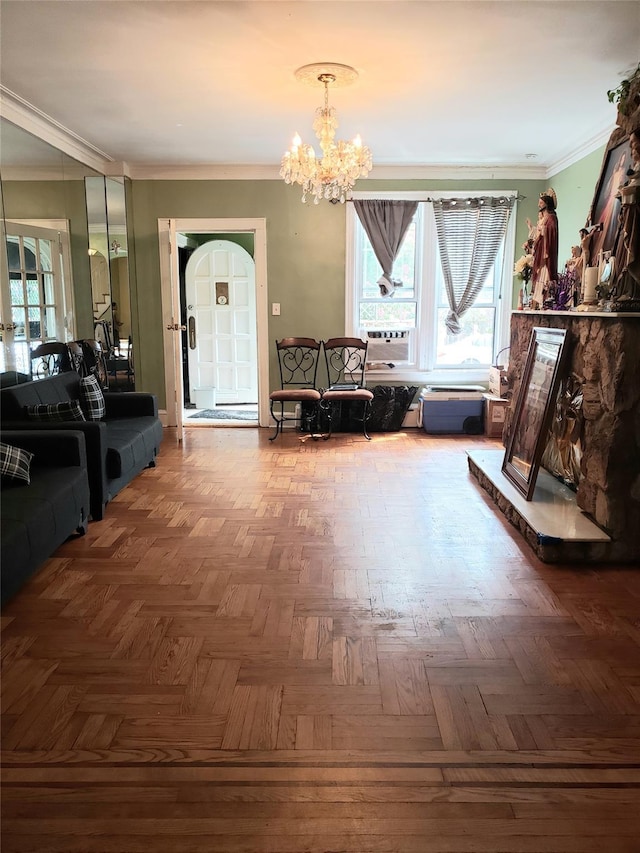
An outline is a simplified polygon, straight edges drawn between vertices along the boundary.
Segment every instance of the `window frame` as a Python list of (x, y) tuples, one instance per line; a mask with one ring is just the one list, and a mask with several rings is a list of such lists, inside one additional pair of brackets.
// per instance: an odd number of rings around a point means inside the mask
[[(513, 308), (513, 268), (515, 253), (515, 239), (517, 216), (517, 190), (442, 190), (430, 191), (426, 189), (421, 191), (354, 192), (353, 197), (359, 199), (413, 200), (427, 203), (432, 197), (445, 198), (467, 198), (471, 196), (516, 197), (505, 235), (501, 271), (498, 277), (498, 292), (496, 298), (496, 328), (494, 357), (509, 344), (510, 319)], [(401, 381), (487, 383), (490, 367), (435, 367), (436, 349), (428, 333), (420, 332), (420, 328), (435, 329), (438, 306), (438, 295), (434, 289), (432, 298), (428, 298), (424, 287), (417, 281), (417, 339), (413, 343), (416, 362), (411, 365), (400, 365), (393, 370), (368, 371), (367, 375), (372, 379), (392, 378)], [(345, 324), (345, 335), (359, 335), (358, 311), (360, 300), (356, 285), (362, 273), (361, 257), (357, 251), (357, 216), (353, 204), (348, 204), (346, 214)], [(437, 252), (430, 252), (425, 259), (423, 253), (427, 241), (438, 243), (434, 214), (424, 216), (424, 208), (420, 211), (421, 235), (416, 234), (416, 268), (422, 270), (422, 280), (436, 283), (436, 266)]]

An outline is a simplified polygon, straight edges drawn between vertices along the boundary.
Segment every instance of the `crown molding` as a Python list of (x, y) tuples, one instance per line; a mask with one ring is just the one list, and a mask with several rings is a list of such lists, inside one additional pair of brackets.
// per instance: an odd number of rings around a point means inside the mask
[(85, 165), (103, 174), (113, 160), (109, 155), (71, 131), (12, 91), (0, 84), (0, 115), (5, 119)]
[[(525, 165), (485, 166), (438, 165), (434, 166), (417, 165), (385, 166), (374, 167), (368, 178), (358, 180), (360, 185), (369, 180), (496, 180), (504, 179), (543, 180), (547, 178), (547, 167)], [(255, 165), (153, 165), (129, 163), (127, 175), (136, 180), (281, 180), (279, 166)]]
[[(497, 164), (482, 165), (437, 164), (439, 165), (404, 165), (400, 166), (388, 165), (374, 166), (366, 180), (498, 180), (504, 179), (535, 180), (543, 179), (546, 175), (546, 167), (538, 165)], [(359, 184), (364, 183), (361, 178)]]
[(550, 179), (559, 173), (595, 151), (599, 148), (607, 143), (611, 135), (615, 129), (615, 125), (611, 125), (586, 141), (579, 147), (575, 149), (549, 166), (545, 178)]
[(279, 172), (279, 166), (257, 165), (219, 165), (215, 164), (185, 165), (155, 164), (157, 165), (128, 163), (130, 178), (137, 180), (281, 180)]

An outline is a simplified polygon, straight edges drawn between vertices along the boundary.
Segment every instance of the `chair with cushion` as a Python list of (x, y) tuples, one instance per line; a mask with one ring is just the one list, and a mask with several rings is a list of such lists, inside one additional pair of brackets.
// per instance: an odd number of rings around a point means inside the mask
[(331, 436), (336, 416), (340, 414), (344, 403), (350, 403), (351, 418), (362, 423), (364, 438), (370, 440), (367, 430), (367, 421), (370, 411), (370, 405), (374, 395), (365, 387), (365, 372), (368, 343), (357, 338), (345, 337), (337, 337), (325, 341), (323, 346), (329, 387), (323, 392), (320, 405), (328, 420), (328, 433), (323, 437), (327, 439)]
[[(321, 395), (316, 388), (316, 381), (321, 343), (315, 339), (291, 337), (276, 341), (280, 375), (281, 388), (270, 393), (270, 412), (276, 424), (276, 431), (268, 440), (272, 441), (281, 433), (285, 423), (291, 421), (298, 423), (301, 428), (307, 427), (312, 436), (317, 422), (317, 413)], [(300, 403), (300, 412), (291, 411), (290, 407)]]

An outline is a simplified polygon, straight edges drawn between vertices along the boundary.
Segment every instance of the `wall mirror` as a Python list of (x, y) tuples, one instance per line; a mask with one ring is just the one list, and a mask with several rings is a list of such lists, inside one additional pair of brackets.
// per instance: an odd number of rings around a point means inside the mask
[(558, 393), (559, 382), (562, 377), (566, 358), (565, 330), (541, 328), (535, 327), (532, 332), (527, 358), (521, 379), (515, 411), (502, 468), (505, 475), (528, 501), (532, 500), (541, 458), (547, 442), (550, 422)]
[(93, 322), (89, 272), (88, 235), (84, 193), (84, 178), (97, 172), (3, 118), (0, 122), (0, 187), (3, 203), (0, 273), (0, 372), (13, 371), (30, 374), (30, 352), (38, 343), (56, 340), (66, 341), (93, 336)]
[(88, 227), (91, 288), (95, 335), (107, 353), (110, 384), (124, 390), (134, 390), (133, 358), (131, 336), (130, 282), (133, 271), (132, 243), (129, 239), (127, 211), (130, 203), (130, 180), (123, 177), (99, 176), (87, 176), (85, 180), (86, 203)]
[[(0, 372), (13, 371), (30, 374), (30, 352), (38, 343), (58, 340), (95, 339), (97, 314), (109, 325), (112, 345), (110, 366), (115, 386), (125, 390), (133, 390), (133, 365), (130, 342), (131, 334), (130, 280), (135, 272), (127, 226), (127, 209), (130, 204), (130, 181), (126, 178), (104, 176), (6, 119), (0, 117), (0, 196), (2, 200), (0, 254)], [(103, 261), (93, 259), (97, 250), (101, 253)]]

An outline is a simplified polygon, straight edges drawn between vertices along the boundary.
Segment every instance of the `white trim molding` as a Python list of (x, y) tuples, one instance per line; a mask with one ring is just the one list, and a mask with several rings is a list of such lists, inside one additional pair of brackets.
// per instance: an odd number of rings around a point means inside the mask
[(51, 117), (5, 87), (0, 84), (0, 114), (3, 118), (51, 145), (64, 153), (97, 171), (103, 173), (113, 161), (112, 157), (68, 129)]

